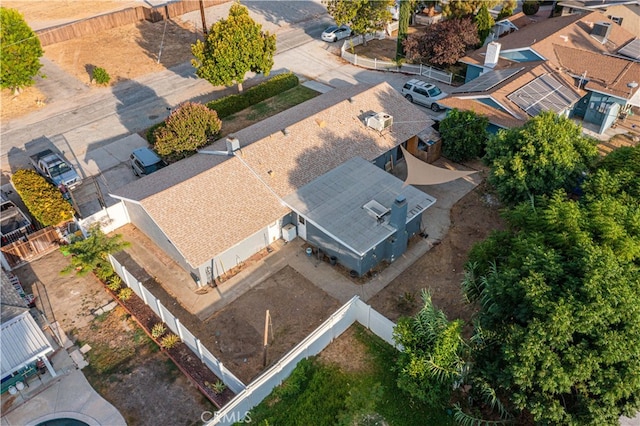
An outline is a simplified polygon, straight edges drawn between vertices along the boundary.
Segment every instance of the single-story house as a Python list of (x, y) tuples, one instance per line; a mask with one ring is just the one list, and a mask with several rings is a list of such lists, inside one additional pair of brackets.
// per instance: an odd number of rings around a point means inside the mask
[(283, 198), (296, 216), (298, 234), (311, 244), (319, 248), (329, 256), (334, 256), (343, 265), (360, 276), (385, 260), (392, 262), (405, 252), (408, 239), (420, 232), (422, 213), (436, 202), (434, 198), (410, 185), (406, 185), (399, 179), (360, 157), (354, 157)]
[[(210, 283), (281, 237), (283, 227), (292, 223), (298, 235), (306, 239), (304, 213), (296, 214), (284, 199), (354, 157), (359, 157), (383, 170), (391, 168), (402, 155), (399, 146), (410, 141), (415, 148), (417, 135), (432, 127), (433, 121), (388, 84), (382, 83), (374, 86), (360, 85), (331, 91), (242, 130), (186, 159), (182, 160), (115, 191), (110, 195), (124, 202), (131, 222), (188, 271), (199, 285)], [(352, 265), (346, 254), (339, 261)], [(367, 272), (363, 268), (354, 268), (360, 273)], [(381, 201), (388, 202), (388, 194)]]
[(2, 392), (13, 390), (19, 381), (23, 383), (29, 375), (35, 374), (37, 361), (42, 361), (52, 376), (57, 376), (46, 355), (52, 354), (54, 350), (47, 338), (32, 316), (25, 300), (18, 292), (12, 282), (12, 278), (2, 269), (0, 276), (1, 281), (0, 288), (1, 293), (0, 306), (0, 374), (2, 385)]
[(560, 7), (562, 15), (581, 13), (589, 13), (593, 11), (599, 11), (605, 15), (614, 22), (629, 31), (633, 34), (640, 37), (640, 0), (609, 0), (605, 1), (599, 0), (567, 0), (557, 2)]
[(453, 90), (450, 96), (440, 102), (446, 107), (474, 111), (488, 117), (493, 130), (519, 126), (541, 111), (551, 110), (564, 115), (581, 119), (585, 127), (602, 134), (632, 106), (640, 106), (640, 91), (637, 86), (640, 81), (640, 39), (598, 12), (549, 18), (541, 17), (539, 22), (531, 23), (492, 42), (460, 60), (467, 65), (465, 84)]

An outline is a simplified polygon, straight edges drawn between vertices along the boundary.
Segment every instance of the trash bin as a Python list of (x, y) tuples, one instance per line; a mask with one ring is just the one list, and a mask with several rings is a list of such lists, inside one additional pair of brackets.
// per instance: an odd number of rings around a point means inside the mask
[(333, 267), (334, 266), (337, 264), (337, 257), (335, 256), (330, 256), (330, 263)]
[(313, 252), (311, 247), (310, 247), (306, 249), (306, 252), (307, 256), (311, 257), (312, 256), (312, 252)]

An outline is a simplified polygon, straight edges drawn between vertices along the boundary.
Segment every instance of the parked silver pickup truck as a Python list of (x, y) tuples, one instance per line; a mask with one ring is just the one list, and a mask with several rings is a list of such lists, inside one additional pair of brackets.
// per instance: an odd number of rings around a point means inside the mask
[(32, 163), (36, 171), (62, 190), (67, 189), (72, 189), (81, 182), (81, 178), (72, 166), (59, 155), (51, 150), (44, 150), (30, 157)]

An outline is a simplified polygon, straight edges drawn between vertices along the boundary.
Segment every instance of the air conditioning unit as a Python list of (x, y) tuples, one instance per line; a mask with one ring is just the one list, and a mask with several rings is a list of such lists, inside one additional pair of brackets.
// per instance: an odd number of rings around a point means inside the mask
[(295, 239), (297, 234), (297, 230), (295, 225), (291, 224), (286, 224), (282, 229), (282, 237), (285, 242), (289, 242)]
[(393, 124), (393, 118), (391, 115), (381, 112), (366, 118), (366, 125), (378, 131), (381, 131), (389, 127)]

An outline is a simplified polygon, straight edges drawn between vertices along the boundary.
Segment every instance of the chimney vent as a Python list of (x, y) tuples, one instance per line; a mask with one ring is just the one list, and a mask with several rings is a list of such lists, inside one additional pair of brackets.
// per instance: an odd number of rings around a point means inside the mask
[(495, 42), (490, 42), (487, 46), (486, 54), (485, 57), (484, 66), (489, 68), (493, 68), (497, 65), (499, 58), (501, 47), (501, 43)]
[(227, 150), (230, 154), (240, 149), (240, 143), (238, 139), (237, 138), (233, 136), (229, 136), (226, 140), (226, 144)]

